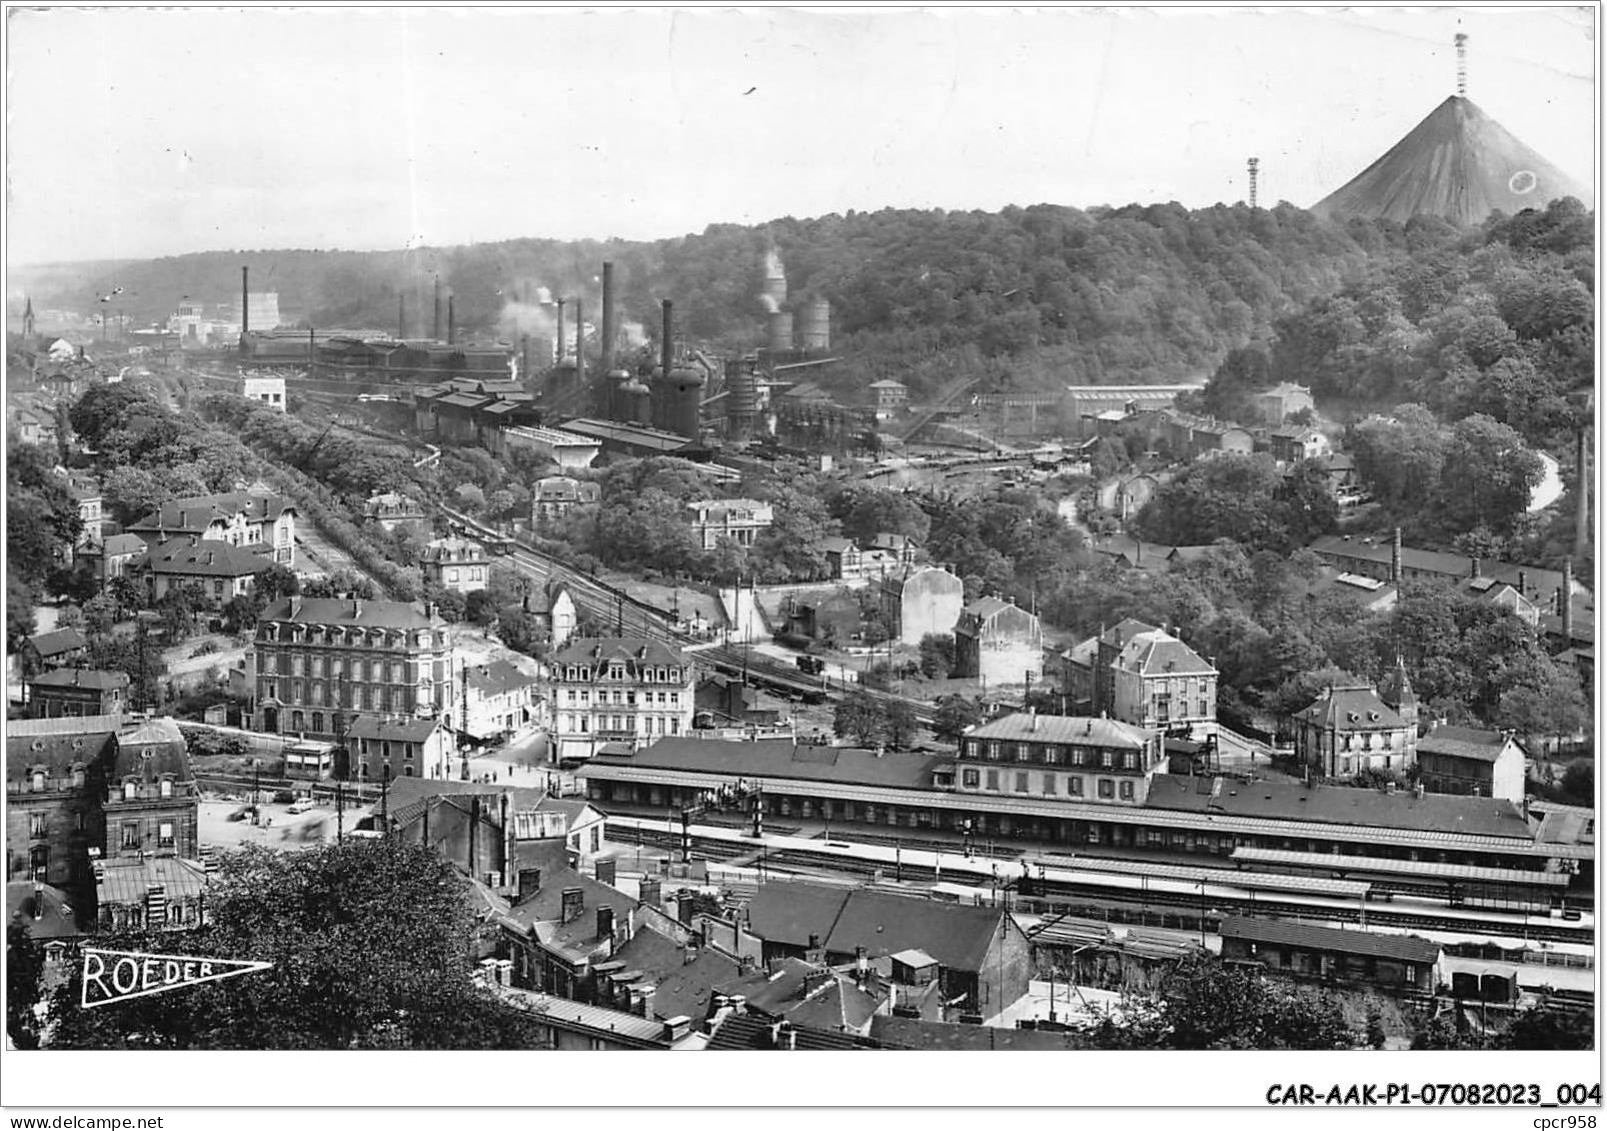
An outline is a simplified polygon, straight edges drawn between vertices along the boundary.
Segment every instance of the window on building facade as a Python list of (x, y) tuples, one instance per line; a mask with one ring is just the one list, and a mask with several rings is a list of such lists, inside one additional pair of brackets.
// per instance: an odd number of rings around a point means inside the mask
[(1056, 776), (1052, 774), (1043, 774), (1043, 793), (1046, 795), (1053, 795), (1057, 793), (1057, 789)]
[(986, 788), (992, 790), (997, 790), (1000, 788), (999, 783), (999, 771), (990, 769), (986, 773)]
[(1122, 800), (1130, 800), (1134, 799), (1135, 793), (1134, 783), (1131, 781), (1121, 781), (1120, 786), (1119, 794)]
[(160, 822), (158, 828), (158, 847), (172, 848), (174, 844), (174, 826), (172, 822)]
[(1070, 764), (1074, 766), (1082, 766), (1086, 765), (1087, 753), (1083, 748), (1074, 747), (1071, 752)]
[(120, 844), (122, 849), (136, 849), (140, 847), (141, 840), (140, 833), (140, 824), (136, 822), (124, 822), (121, 826), (121, 833)]
[(600, 837), (601, 831), (600, 826), (594, 824), (590, 831), (590, 851), (596, 854), (600, 849)]
[(1000, 756), (1000, 748), (998, 743), (990, 741), (986, 745), (986, 755), (989, 760), (998, 760)]
[(159, 784), (159, 796), (162, 798), (171, 798), (173, 795), (173, 782), (171, 778), (163, 778)]
[(1123, 766), (1127, 769), (1136, 769), (1138, 766), (1138, 756), (1136, 752), (1130, 752), (1123, 755)]
[(1045, 763), (1053, 765), (1058, 765), (1062, 763), (1063, 755), (1061, 748), (1051, 746), (1045, 748)]
[(32, 789), (36, 792), (43, 792), (46, 787), (46, 776), (44, 772), (40, 771), (35, 771), (32, 775)]
[(1015, 792), (1025, 793), (1029, 791), (1029, 775), (1025, 772), (1019, 772), (1015, 774)]
[(1079, 776), (1072, 776), (1067, 778), (1068, 788), (1068, 793), (1072, 796), (1076, 796), (1081, 797), (1084, 793), (1084, 785), (1083, 778)]
[(967, 769), (963, 771), (962, 781), (964, 786), (968, 788), (977, 788), (980, 783), (980, 774), (978, 770), (972, 769)]
[(1112, 768), (1114, 764), (1114, 751), (1107, 749), (1100, 751), (1100, 765), (1104, 768)]
[(123, 797), (125, 801), (135, 799), (137, 795), (137, 783), (131, 780), (124, 782), (123, 789)]
[(46, 815), (41, 812), (31, 812), (29, 816), (30, 838), (42, 838), (46, 836)]
[(1114, 783), (1112, 780), (1103, 778), (1098, 780), (1098, 796), (1102, 799), (1110, 799), (1114, 797)]

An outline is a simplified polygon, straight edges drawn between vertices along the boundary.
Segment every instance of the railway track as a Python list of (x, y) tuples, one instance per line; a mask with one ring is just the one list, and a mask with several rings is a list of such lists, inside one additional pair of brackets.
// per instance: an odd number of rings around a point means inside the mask
[[(1511, 939), (1593, 945), (1594, 923), (1482, 911), (1306, 896), (1279, 890), (1275, 881), (1289, 877), (1261, 877), (1272, 885), (1257, 887), (1255, 874), (1219, 868), (1220, 878), (1148, 880), (1146, 862), (1102, 859), (1096, 869), (1047, 868), (1032, 878), (1032, 895), (1017, 898), (1022, 908), (1048, 914), (1156, 911), (1191, 914), (1211, 925), (1238, 914), (1411, 931), (1430, 931), (1475, 939)], [(820, 841), (768, 835), (760, 843), (740, 829), (700, 827), (691, 830), (693, 856), (718, 863), (761, 852), (767, 869), (794, 869), (863, 876), (895, 874), (904, 881), (974, 883), (981, 889), (1015, 886), (1023, 863), (1018, 859), (983, 858), (845, 841)], [(617, 840), (680, 849), (681, 835), (652, 818), (608, 817), (608, 836)]]

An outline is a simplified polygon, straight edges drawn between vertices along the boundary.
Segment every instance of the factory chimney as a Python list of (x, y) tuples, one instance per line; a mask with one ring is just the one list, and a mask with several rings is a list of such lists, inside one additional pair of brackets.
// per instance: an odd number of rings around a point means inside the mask
[(440, 288), (438, 274), (434, 280), (434, 298), (433, 311), (432, 340), (439, 342), (441, 338)]
[(652, 427), (669, 430), (667, 420), (669, 413), (669, 384), (673, 361), (673, 301), (665, 298), (662, 302), (661, 364), (658, 380), (652, 386)]
[(583, 307), (583, 296), (577, 295), (574, 300), (575, 318), (576, 388), (581, 390), (585, 388), (584, 336)]
[(1251, 157), (1248, 159), (1249, 191), (1248, 202), (1251, 209), (1257, 208), (1259, 157)]
[(242, 266), (242, 273), (241, 335), (249, 334), (249, 266)]
[(447, 344), (451, 345), (455, 343), (455, 296), (449, 295), (447, 302), (448, 315), (447, 328)]
[(602, 293), (601, 352), (600, 371), (605, 377), (614, 370), (615, 339), (617, 334), (612, 262), (604, 261), (602, 271)]
[(557, 329), (556, 354), (556, 362), (561, 365), (565, 355), (565, 330), (564, 319), (566, 300), (559, 297), (556, 301), (557, 309), (556, 325)]

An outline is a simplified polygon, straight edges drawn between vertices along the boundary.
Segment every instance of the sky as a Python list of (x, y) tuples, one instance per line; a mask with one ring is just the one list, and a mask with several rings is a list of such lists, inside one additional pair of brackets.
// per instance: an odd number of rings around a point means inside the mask
[(1583, 8), (875, 8), (382, 8), (8, 9), (7, 260), (10, 265), (265, 248), (381, 249), (530, 237), (659, 239), (731, 224), (889, 208), (991, 209), (1048, 202), (1082, 207), (1176, 200), (1192, 208), (1245, 197), (1247, 157), (1261, 158), (1261, 201), (1310, 205), (1360, 171), (1455, 90), (1454, 33), (1468, 33), (1471, 100), (1568, 174), (1592, 184), (1595, 147), (1595, 11)]

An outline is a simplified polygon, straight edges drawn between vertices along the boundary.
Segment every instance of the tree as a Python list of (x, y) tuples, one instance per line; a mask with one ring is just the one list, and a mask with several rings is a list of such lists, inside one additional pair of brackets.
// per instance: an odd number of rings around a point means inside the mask
[[(27, 922), (20, 912), (9, 921), (7, 929), (7, 1031), (16, 1049), (33, 1049), (39, 1047), (39, 1027), (34, 1012), (35, 1004), (40, 1000), (44, 961), (43, 947), (31, 937)], [(36, 893), (32, 898), (41, 898)]]
[(1529, 506), (1533, 490), (1542, 479), (1543, 465), (1516, 430), (1485, 415), (1475, 415), (1456, 422), (1447, 445), (1439, 499), (1444, 522), (1455, 529), (1468, 530), (1483, 525), (1499, 535), (1510, 534)]
[(981, 721), (982, 713), (980, 702), (957, 694), (951, 694), (937, 699), (933, 728), (934, 735), (942, 741), (957, 743), (966, 730)]
[(16, 653), (25, 639), (35, 633), (36, 627), (33, 592), (17, 573), (13, 572), (7, 576), (6, 630), (6, 648), (8, 654)]
[(1495, 1043), (1498, 1048), (1512, 1050), (1588, 1050), (1594, 1047), (1593, 1014), (1569, 1012), (1553, 1008), (1543, 1007), (1519, 1014), (1508, 1028), (1497, 1037)]
[(1587, 758), (1573, 761), (1565, 771), (1561, 783), (1561, 787), (1564, 797), (1574, 804), (1593, 806), (1595, 798), (1594, 773), (1593, 761)]
[(848, 692), (836, 705), (833, 724), (834, 732), (838, 737), (852, 737), (861, 747), (869, 747), (875, 744), (884, 731), (885, 717), (880, 699), (862, 690), (856, 689)]
[(1230, 967), (1211, 959), (1197, 959), (1181, 968), (1165, 986), (1162, 999), (1166, 1031), (1160, 1046), (1175, 1049), (1288, 1049), (1327, 1050), (1353, 1047), (1357, 1037), (1345, 1021), (1342, 1007), (1329, 995), (1275, 983), (1252, 970)]
[(207, 901), (213, 925), (181, 937), (108, 939), (112, 948), (270, 961), (271, 969), (230, 980), (125, 1002), (116, 1009), (82, 1009), (77, 978), (59, 990), (53, 1004), (60, 1020), (52, 1048), (143, 1048), (334, 1049), (361, 1048), (526, 1048), (535, 1044), (528, 1022), (499, 1003), (472, 981), (476, 926), (461, 876), (430, 848), (388, 840), (354, 840), (285, 854), (257, 846), (221, 854)]
[(255, 576), (253, 591), (262, 601), (264, 606), (284, 597), (296, 595), (301, 592), (301, 580), (294, 570), (283, 564), (277, 562)]
[(938, 680), (947, 679), (955, 664), (955, 643), (953, 634), (927, 634), (921, 638), (919, 647), (921, 672), (929, 679)]
[(905, 750), (911, 746), (919, 731), (919, 722), (913, 705), (902, 699), (893, 699), (885, 703), (883, 714), (883, 725), (888, 745), (895, 750)]

